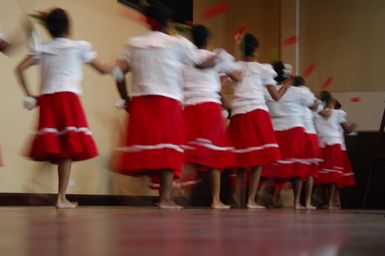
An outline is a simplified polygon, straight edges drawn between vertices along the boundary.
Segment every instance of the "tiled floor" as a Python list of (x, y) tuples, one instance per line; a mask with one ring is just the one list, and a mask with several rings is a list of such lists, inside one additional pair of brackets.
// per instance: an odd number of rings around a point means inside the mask
[(55, 255), (66, 256), (107, 255), (111, 256), (130, 255), (153, 255), (187, 256), (216, 255), (220, 256), (233, 255), (237, 256), (252, 255), (350, 255), (385, 255), (385, 212), (364, 211), (316, 211), (312, 212), (300, 211), (295, 212), (289, 209), (279, 210), (253, 211), (238, 209), (226, 211), (218, 211), (206, 209), (190, 209), (178, 211), (168, 211), (151, 208), (105, 207), (83, 207), (73, 210), (56, 210), (50, 207), (0, 207), (0, 256), (28, 255), (51, 256)]

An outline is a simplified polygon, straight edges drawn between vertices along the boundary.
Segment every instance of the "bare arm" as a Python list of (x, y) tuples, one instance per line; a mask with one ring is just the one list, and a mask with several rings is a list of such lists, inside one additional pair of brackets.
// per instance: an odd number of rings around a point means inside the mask
[(281, 88), (278, 90), (277, 91), (274, 85), (269, 85), (266, 87), (270, 95), (274, 101), (279, 101), (283, 96), (286, 92), (288, 88), (289, 88), (292, 81), (291, 79), (286, 79), (282, 84)]
[(242, 73), (241, 71), (237, 71), (233, 70), (235, 71), (231, 71), (225, 74), (234, 81), (238, 82), (238, 81), (242, 80)]
[(95, 59), (89, 63), (89, 65), (101, 74), (108, 74), (112, 72), (113, 66), (111, 65), (103, 64), (98, 61), (98, 60)]
[(201, 69), (205, 69), (214, 67), (218, 58), (218, 55), (214, 55), (210, 57), (205, 60), (200, 64), (195, 66), (196, 68)]
[(25, 78), (25, 71), (32, 66), (35, 65), (35, 61), (33, 60), (32, 56), (27, 56), (27, 57), (23, 59), (17, 67), (15, 71), (19, 82), (26, 96), (33, 97), (32, 93), (30, 91)]
[(355, 130), (356, 126), (356, 124), (350, 124), (347, 122), (343, 122), (345, 123), (341, 123), (341, 127), (342, 127), (345, 133), (345, 134), (349, 134), (353, 132)]
[(10, 48), (10, 44), (5, 41), (0, 39), (0, 52), (5, 52), (8, 51), (6, 50)]
[[(126, 81), (125, 77), (124, 76), (123, 80), (116, 80), (116, 83), (119, 94), (121, 98), (122, 99), (128, 101), (129, 101), (129, 95), (127, 90)], [(125, 61), (123, 60), (118, 60), (116, 66), (118, 68), (121, 70), (123, 76), (128, 73), (131, 69), (130, 65)]]

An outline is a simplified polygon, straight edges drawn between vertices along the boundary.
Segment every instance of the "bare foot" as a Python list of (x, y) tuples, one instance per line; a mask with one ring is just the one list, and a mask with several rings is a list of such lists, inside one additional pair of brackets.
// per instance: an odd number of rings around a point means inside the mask
[(211, 208), (214, 209), (230, 209), (231, 206), (229, 205), (227, 205), (219, 201), (220, 202), (214, 202), (211, 204)]
[(328, 206), (329, 207), (326, 209), (332, 210), (339, 210), (342, 208), (338, 206)]
[(306, 205), (306, 209), (309, 210), (315, 210), (318, 208), (310, 204), (308, 205)]
[(249, 209), (265, 209), (267, 208), (254, 202), (248, 202), (247, 206), (245, 206)]
[(183, 207), (177, 204), (173, 201), (166, 201), (164, 202), (159, 202), (157, 205), (158, 208), (161, 209), (174, 210), (178, 210), (183, 209)]
[(296, 204), (295, 206), (294, 204), (294, 209), (297, 210), (306, 210), (306, 207), (305, 207), (300, 204)]
[(58, 209), (73, 209), (78, 207), (78, 202), (72, 202), (66, 199), (62, 199), (57, 201), (55, 207)]
[(232, 196), (232, 200), (231, 207), (234, 208), (241, 208), (241, 203), (236, 196)]

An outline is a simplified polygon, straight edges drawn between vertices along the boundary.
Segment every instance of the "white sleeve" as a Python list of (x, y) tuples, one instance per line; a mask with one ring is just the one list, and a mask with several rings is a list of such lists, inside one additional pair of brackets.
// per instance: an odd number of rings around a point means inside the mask
[(300, 94), (301, 98), (301, 102), (304, 106), (308, 107), (312, 107), (314, 104), (316, 99), (314, 95), (311, 91), (306, 89), (302, 89)]
[(214, 52), (218, 54), (219, 58), (216, 65), (215, 66), (215, 70), (219, 73), (228, 73), (235, 70), (240, 72), (241, 68), (238, 64), (235, 63), (235, 58), (224, 50), (222, 49), (218, 49), (220, 50), (214, 50)]
[(268, 64), (264, 64), (262, 65), (263, 67), (262, 77), (263, 85), (266, 86), (271, 85), (275, 85), (278, 83), (275, 81), (275, 77), (277, 77), (277, 73), (274, 70), (272, 66), (273, 65)]
[(337, 115), (337, 119), (338, 123), (342, 124), (343, 123), (347, 122), (347, 114), (346, 112), (342, 110), (338, 110)]
[(177, 49), (181, 62), (186, 65), (192, 66), (201, 64), (204, 60), (205, 59), (201, 59), (200, 55), (199, 55), (197, 47), (193, 44), (187, 39), (183, 37), (179, 36), (178, 37)]
[(96, 52), (92, 50), (92, 45), (88, 42), (84, 41), (80, 41), (79, 43), (80, 57), (84, 64), (85, 63), (89, 63), (95, 59), (96, 57)]

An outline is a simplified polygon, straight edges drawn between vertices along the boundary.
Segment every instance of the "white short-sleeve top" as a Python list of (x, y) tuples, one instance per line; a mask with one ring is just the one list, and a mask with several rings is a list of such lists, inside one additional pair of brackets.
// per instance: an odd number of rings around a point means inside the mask
[(183, 101), (183, 87), (184, 85), (182, 72), (185, 65), (196, 65), (202, 62), (195, 46), (188, 40), (180, 36), (172, 36), (161, 32), (151, 31), (142, 36), (132, 38), (129, 42), (126, 50), (122, 57), (131, 67), (132, 77), (132, 96), (158, 95), (171, 98), (179, 101)]
[[(220, 54), (219, 53), (219, 58), (216, 64), (213, 68), (199, 69), (193, 66), (186, 66), (183, 70), (184, 84), (184, 101), (185, 105), (192, 105), (207, 102), (221, 103), (221, 98), (220, 94), (221, 88), (221, 84), (219, 76), (220, 73), (227, 73), (233, 69), (231, 68), (235, 68), (234, 58), (230, 55), (226, 53), (222, 50)], [(197, 50), (198, 54), (200, 57), (200, 59), (206, 59), (216, 54), (210, 51), (202, 49)]]
[(344, 139), (344, 135), (343, 130), (341, 124), (346, 122), (347, 115), (345, 111), (341, 110), (337, 110), (333, 109), (331, 112), (331, 117), (325, 118), (316, 113), (314, 115), (315, 119), (315, 124), (318, 135), (320, 140), (321, 146), (339, 144), (343, 146), (345, 145)]
[[(305, 112), (304, 107), (308, 108), (314, 105), (315, 98), (313, 94), (309, 90), (305, 90), (300, 87), (296, 87), (291, 86), (287, 90), (281, 99), (277, 102), (273, 100), (266, 90), (265, 93), (268, 106), (272, 120), (274, 131), (281, 131), (288, 130), (293, 128), (300, 127), (305, 128), (304, 119)], [(281, 86), (277, 84), (276, 88), (278, 91)]]
[(92, 51), (92, 47), (90, 43), (85, 41), (76, 41), (66, 38), (57, 38), (49, 42), (43, 43), (37, 48), (32, 50), (31, 55), (36, 63), (41, 65), (41, 94), (51, 94), (59, 92), (72, 92), (79, 95), (82, 93), (81, 86), (81, 82), (83, 78), (83, 64), (90, 62), (96, 58), (96, 53)]
[[(304, 116), (304, 124), (305, 132), (309, 134), (317, 134), (314, 122), (314, 117), (313, 112), (309, 107), (305, 106), (303, 106)], [(305, 86), (298, 87), (309, 92), (312, 94), (313, 94), (309, 88)]]
[(232, 116), (239, 114), (243, 114), (249, 112), (259, 109), (263, 110), (268, 111), (268, 108), (266, 104), (265, 95), (266, 85), (276, 85), (276, 81), (274, 79), (277, 75), (270, 64), (263, 64), (256, 62), (247, 62), (241, 61), (236, 63), (238, 65), (243, 77), (241, 81), (237, 82), (234, 89), (234, 98), (232, 102)]

